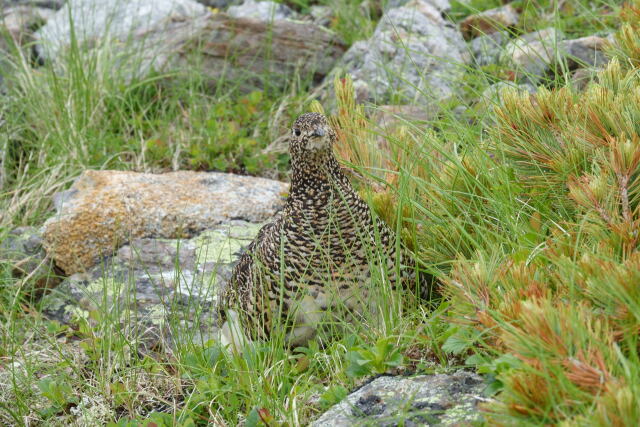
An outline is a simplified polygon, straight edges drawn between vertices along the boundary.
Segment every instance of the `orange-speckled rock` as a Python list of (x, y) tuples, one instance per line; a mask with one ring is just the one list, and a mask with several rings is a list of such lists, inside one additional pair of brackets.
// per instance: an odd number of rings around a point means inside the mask
[(183, 171), (163, 174), (152, 174), (117, 171), (84, 171), (68, 192), (58, 194), (54, 199), (58, 213), (44, 224), (43, 244), (47, 252), (67, 275), (84, 271), (94, 265), (101, 257), (112, 255), (116, 249), (133, 238), (147, 237), (164, 238), (188, 237), (195, 233), (232, 219), (241, 219), (252, 222), (262, 222), (275, 214), (282, 204), (282, 195), (289, 189), (287, 184), (267, 179), (220, 173)]

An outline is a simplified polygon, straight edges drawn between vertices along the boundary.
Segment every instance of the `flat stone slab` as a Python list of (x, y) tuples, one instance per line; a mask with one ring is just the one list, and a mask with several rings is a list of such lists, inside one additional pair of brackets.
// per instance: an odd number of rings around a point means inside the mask
[(407, 427), (421, 425), (462, 426), (481, 421), (481, 415), (478, 407), (482, 392), (486, 386), (483, 379), (479, 375), (465, 371), (460, 371), (453, 374), (441, 374), (406, 377), (383, 376), (378, 378), (351, 394), (341, 402), (331, 408), (311, 425), (317, 427), (360, 426), (392, 426), (403, 425)]
[(83, 173), (68, 191), (58, 194), (54, 199), (58, 213), (44, 223), (43, 245), (47, 253), (67, 275), (86, 271), (103, 258), (111, 256), (124, 244), (137, 238), (189, 238), (202, 231), (233, 220), (242, 220), (254, 223), (264, 222), (275, 214), (283, 204), (283, 195), (289, 189), (287, 184), (273, 180), (222, 173), (181, 171), (162, 174), (152, 174), (116, 171), (88, 171)]

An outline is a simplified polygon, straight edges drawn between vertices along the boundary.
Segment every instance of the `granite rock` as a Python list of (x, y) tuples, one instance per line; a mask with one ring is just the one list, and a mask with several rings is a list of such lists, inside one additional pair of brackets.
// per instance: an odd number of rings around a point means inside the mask
[(55, 13), (52, 9), (26, 5), (19, 5), (6, 8), (0, 11), (1, 19), (0, 24), (11, 38), (19, 45), (32, 41), (32, 36), (34, 29), (46, 23)]
[[(25, 4), (24, 3), (0, 9), (0, 87), (4, 82), (4, 77), (11, 74), (15, 66), (10, 59), (10, 55), (16, 48), (22, 51), (21, 53), (27, 58), (31, 57), (30, 43), (34, 41), (34, 31), (47, 22), (55, 12), (51, 9)], [(1, 156), (2, 147), (0, 147), (0, 158)]]
[(518, 78), (533, 84), (537, 84), (545, 75), (551, 63), (555, 63), (558, 56), (558, 48), (559, 44), (565, 37), (561, 31), (554, 28), (547, 28), (539, 31), (526, 34), (508, 43), (505, 48), (503, 53), (505, 62), (509, 63), (515, 68)]
[(570, 40), (566, 40), (561, 32), (552, 28), (547, 29), (525, 35), (509, 43), (505, 48), (505, 60), (514, 66), (518, 80), (536, 84), (551, 72), (553, 68), (559, 64), (564, 63), (569, 71), (584, 67), (597, 68), (604, 66), (609, 60), (604, 52), (610, 42), (605, 38), (594, 36), (589, 36)]
[(61, 8), (65, 2), (65, 0), (3, 0), (2, 5), (6, 7), (19, 6), (28, 6), (42, 8), (51, 9), (56, 10)]
[(218, 289), (230, 278), (233, 266), (243, 247), (249, 244), (262, 225), (240, 220), (232, 220), (211, 228), (190, 239), (138, 238), (123, 246), (111, 257), (106, 257), (97, 265), (82, 273), (74, 273), (43, 299), (45, 315), (66, 325), (85, 320), (90, 322), (98, 317), (120, 323), (123, 334), (137, 344), (140, 351), (149, 351), (159, 347), (168, 348), (175, 345), (178, 338), (204, 343), (208, 340), (217, 338), (218, 323), (215, 311)]
[(197, 2), (209, 7), (217, 9), (224, 9), (232, 5), (237, 4), (242, 2), (239, 0), (196, 0)]
[(370, 40), (356, 42), (345, 54), (337, 71), (351, 74), (359, 101), (374, 101), (379, 104), (388, 102), (392, 94), (403, 103), (433, 104), (448, 98), (454, 94), (457, 86), (456, 81), (463, 74), (463, 66), (468, 60), (466, 46), (459, 31), (442, 18), (441, 13), (432, 4), (422, 0), (414, 0), (401, 7), (390, 9), (384, 14)]
[(309, 15), (312, 21), (317, 24), (327, 27), (329, 26), (334, 15), (332, 8), (328, 6), (318, 5), (314, 5), (310, 7)]
[(584, 90), (595, 77), (597, 73), (597, 70), (589, 68), (578, 68), (572, 72), (571, 79), (571, 84), (576, 90), (580, 91)]
[(469, 46), (473, 60), (477, 66), (484, 66), (494, 64), (500, 62), (500, 56), (503, 48), (509, 41), (509, 37), (508, 33), (499, 31), (488, 34), (479, 36), (469, 42)]
[(52, 261), (46, 254), (43, 247), (41, 234), (39, 230), (33, 227), (20, 227), (11, 231), (5, 236), (0, 236), (0, 260), (7, 262), (11, 265), (13, 276), (18, 279), (29, 278), (25, 283), (30, 288), (23, 288), (23, 292), (38, 296), (44, 290), (56, 287), (61, 281), (60, 271), (55, 268)]
[[(168, 43), (174, 43), (184, 35), (185, 42), (176, 48), (177, 53), (167, 68), (178, 70), (189, 69), (190, 60), (194, 57), (202, 71), (213, 83), (223, 76), (227, 79), (242, 81), (244, 90), (263, 88), (264, 76), (269, 75), (269, 85), (284, 87), (289, 84), (291, 75), (297, 72), (301, 75), (310, 76), (319, 81), (330, 72), (346, 50), (346, 46), (335, 34), (322, 26), (307, 22), (284, 20), (277, 21), (277, 25), (270, 22), (244, 18), (234, 18), (224, 14), (217, 14), (209, 18), (204, 18), (204, 24), (196, 37), (190, 35), (193, 27), (188, 23), (181, 23), (175, 28), (174, 35), (177, 39), (172, 38)], [(159, 37), (166, 38), (165, 34)]]
[(284, 4), (266, 0), (262, 1), (250, 0), (245, 0), (243, 4), (236, 6), (232, 6), (228, 8), (227, 13), (231, 16), (237, 18), (249, 18), (267, 22), (292, 18), (295, 16), (295, 12)]
[[(445, 13), (451, 10), (451, 5), (449, 0), (425, 0), (426, 3), (428, 3), (440, 12)], [(412, 1), (410, 0), (390, 0), (385, 3), (385, 11), (393, 8), (401, 7)]]
[(103, 257), (112, 255), (120, 246), (136, 238), (169, 238), (188, 237), (234, 219), (240, 219), (252, 222), (261, 222), (271, 217), (282, 205), (282, 194), (287, 191), (287, 185), (281, 182), (260, 178), (240, 176), (231, 174), (182, 171), (163, 174), (151, 174), (116, 171), (88, 171), (83, 173), (68, 191), (59, 194), (53, 199), (58, 212), (44, 224), (43, 243), (48, 254), (67, 275), (88, 270)]
[(390, 133), (397, 127), (407, 123), (417, 123), (424, 124), (434, 118), (434, 110), (425, 109), (423, 106), (413, 105), (383, 105), (376, 106), (371, 115), (371, 121), (377, 125), (382, 133)]
[(504, 90), (512, 89), (525, 91), (531, 93), (535, 93), (536, 88), (531, 85), (527, 84), (520, 84), (508, 81), (501, 81), (491, 85), (485, 89), (482, 93), (480, 98), (480, 102), (485, 102), (487, 105), (483, 108), (487, 108), (491, 104), (498, 105), (500, 102), (501, 95)]
[(311, 23), (286, 20), (279, 20), (277, 26), (268, 21), (249, 18), (236, 18), (224, 13), (214, 13), (204, 6), (192, 0), (134, 0), (130, 2), (120, 2), (115, 6), (96, 0), (71, 0), (70, 4), (62, 9), (36, 34), (38, 55), (44, 60), (50, 60), (64, 68), (62, 59), (71, 42), (69, 16), (69, 7), (74, 17), (74, 27), (80, 47), (90, 51), (100, 49), (101, 53), (112, 59), (113, 73), (126, 81), (143, 76), (154, 70), (174, 73), (199, 72), (212, 87), (221, 78), (243, 81), (245, 91), (261, 88), (268, 73), (270, 85), (286, 85), (294, 71), (320, 80), (331, 70), (346, 48), (336, 35), (325, 28)]
[(481, 394), (486, 386), (481, 376), (465, 371), (460, 371), (453, 374), (441, 374), (406, 377), (383, 376), (376, 379), (352, 393), (341, 402), (335, 405), (317, 419), (312, 425), (316, 427), (329, 427), (361, 425), (392, 426), (402, 425), (407, 426), (430, 425), (449, 426), (472, 425), (482, 420), (478, 404), (482, 399)]
[[(144, 39), (149, 33), (165, 31), (169, 28), (172, 22), (189, 20), (209, 13), (206, 7), (192, 0), (131, 0), (114, 3), (100, 0), (69, 0), (36, 34), (36, 39), (40, 42), (37, 48), (40, 57), (46, 60), (56, 59), (71, 43), (72, 25), (77, 42), (81, 46), (91, 47), (112, 41), (126, 45), (133, 39)], [(145, 44), (132, 46), (132, 48), (145, 51), (154, 50), (155, 46)]]
[(560, 50), (567, 62), (568, 67), (573, 70), (578, 68), (589, 67), (602, 68), (609, 60), (605, 53), (606, 48), (611, 44), (608, 39), (596, 36), (588, 36), (576, 39), (565, 40), (560, 43)]

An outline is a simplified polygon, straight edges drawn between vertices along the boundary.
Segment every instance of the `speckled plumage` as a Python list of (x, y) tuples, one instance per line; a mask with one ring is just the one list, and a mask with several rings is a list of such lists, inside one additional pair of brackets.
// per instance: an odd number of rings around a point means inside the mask
[[(296, 321), (288, 336), (291, 343), (302, 344), (315, 333), (315, 325), (323, 312), (332, 306), (335, 296), (350, 307), (367, 298), (365, 284), (370, 280), (370, 247), (378, 245), (385, 249), (377, 252), (388, 271), (393, 272), (396, 261), (395, 235), (383, 222), (374, 218), (367, 203), (359, 197), (342, 171), (331, 149), (336, 136), (323, 115), (309, 112), (299, 117), (293, 125), (290, 147), (292, 174), (290, 194), (283, 209), (272, 222), (264, 226), (242, 256), (234, 269), (231, 279), (221, 298), (222, 307), (233, 307), (243, 313), (242, 327), (250, 338), (268, 338), (275, 316), (289, 316)], [(407, 269), (407, 275), (413, 275), (414, 269)], [(395, 283), (395, 277), (389, 277)]]

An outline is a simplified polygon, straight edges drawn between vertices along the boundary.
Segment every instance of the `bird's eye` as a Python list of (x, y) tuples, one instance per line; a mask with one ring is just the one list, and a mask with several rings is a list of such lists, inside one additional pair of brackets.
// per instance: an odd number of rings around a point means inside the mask
[(295, 129), (294, 132), (295, 136), (300, 136), (301, 134), (301, 133), (300, 129)]

